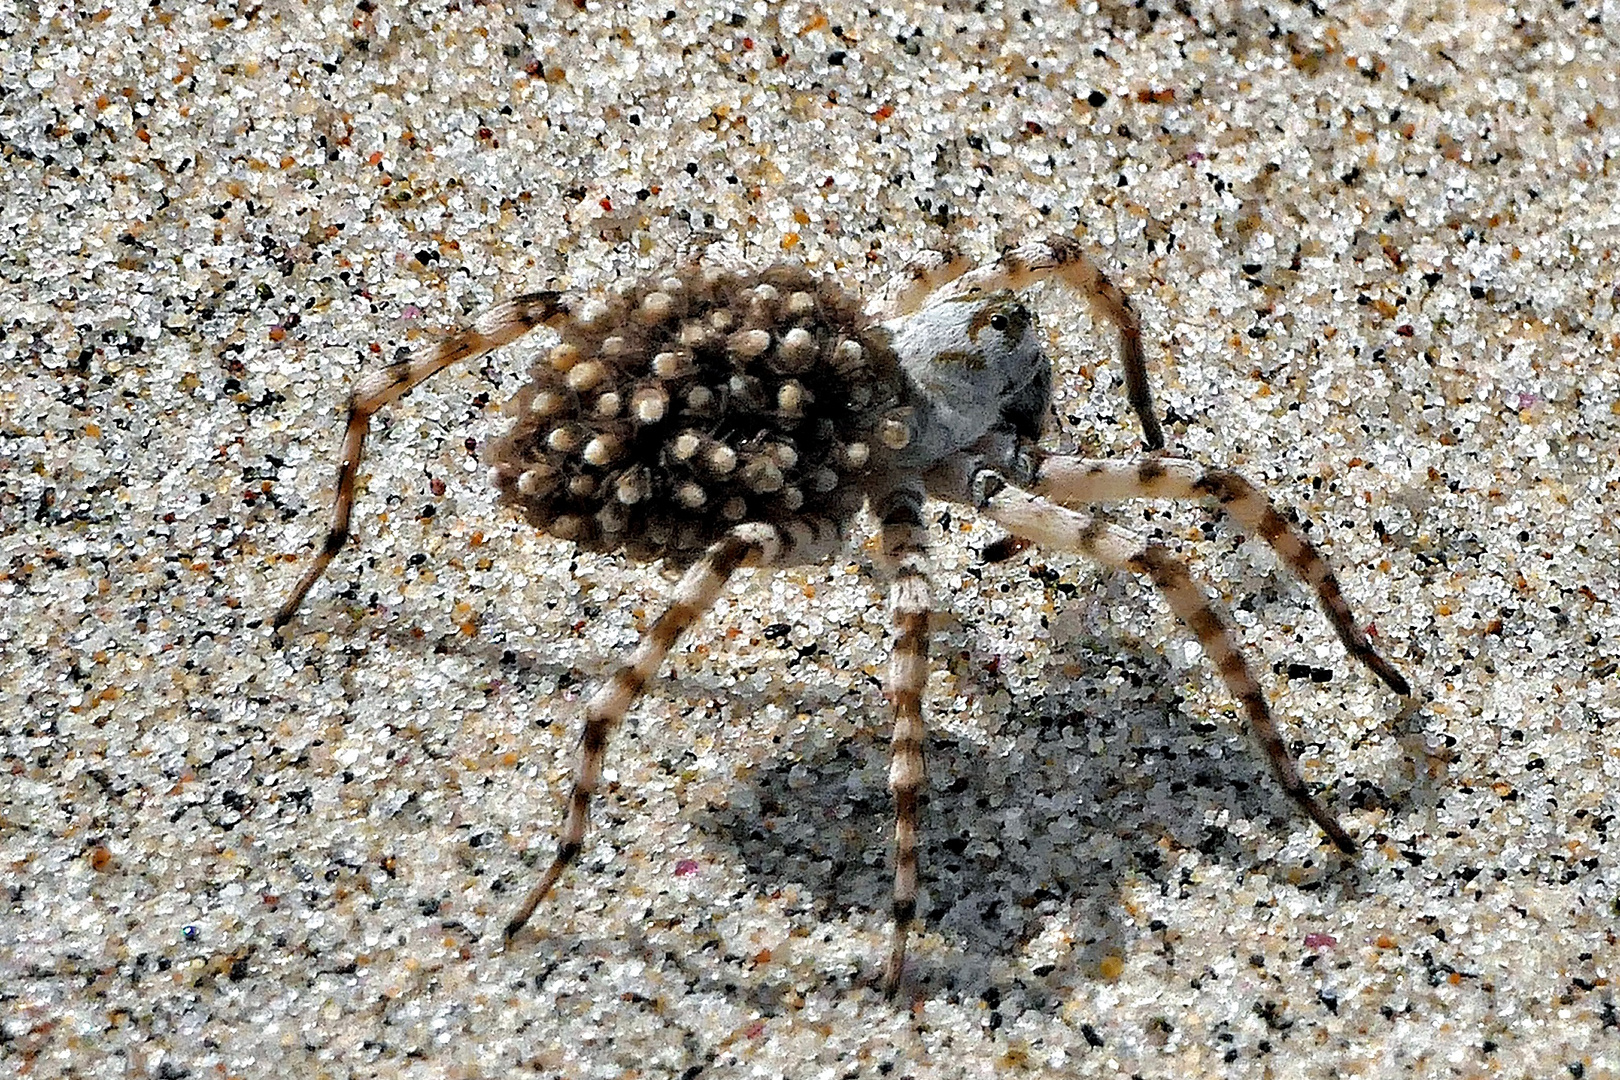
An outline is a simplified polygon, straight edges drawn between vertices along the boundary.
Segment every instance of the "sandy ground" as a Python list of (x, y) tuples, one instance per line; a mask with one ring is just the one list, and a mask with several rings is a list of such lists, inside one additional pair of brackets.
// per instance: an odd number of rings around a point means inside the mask
[[(1602, 1077), (1620, 1074), (1617, 598), (1620, 6), (1601, 4), (1186, 5), (696, 6), (305, 4), (199, 7), (113, 1), (92, 15), (0, 4), (0, 868), (0, 1060), (26, 1076), (953, 1076)], [(1150, 369), (1174, 453), (1242, 469), (1311, 526), (1361, 616), (1419, 692), (1409, 709), (1356, 666), (1267, 550), (1195, 506), (1132, 505), (1115, 516), (1180, 547), (1235, 618), (1309, 778), (1362, 843), (1359, 860), (1335, 857), (1249, 751), (1234, 704), (1150, 587), (1054, 551), (985, 566), (977, 552), (997, 534), (964, 509), (932, 506), (938, 587), (920, 931), (901, 1003), (874, 990), (888, 931), (886, 616), (869, 546), (824, 567), (742, 577), (620, 732), (586, 856), (510, 952), (499, 929), (551, 852), (583, 697), (630, 645), (670, 589), (658, 568), (576, 553), (497, 510), (477, 457), (544, 335), (432, 382), (378, 419), (351, 543), (278, 649), (268, 620), (325, 529), (345, 393), (355, 379), (525, 288), (604, 288), (720, 242), (754, 265), (790, 258), (867, 291), (914, 250), (949, 238), (977, 256), (1039, 231), (1082, 236), (1142, 311)], [(1139, 446), (1109, 334), (1065, 294), (1035, 295), (1058, 374), (1056, 449), (1128, 457)]]

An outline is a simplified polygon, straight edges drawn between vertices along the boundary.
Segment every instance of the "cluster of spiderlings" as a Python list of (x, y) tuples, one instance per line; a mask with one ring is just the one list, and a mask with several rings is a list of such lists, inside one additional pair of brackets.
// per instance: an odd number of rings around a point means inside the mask
[(515, 426), (492, 446), (488, 456), (503, 502), (516, 506), (535, 527), (592, 551), (625, 551), (637, 558), (690, 562), (730, 527), (746, 520), (781, 524), (816, 515), (842, 526), (859, 508), (896, 442), (894, 425), (905, 416), (902, 379), (886, 333), (863, 314), (857, 298), (795, 266), (744, 275), (695, 268), (576, 304), (556, 346), (534, 366), (531, 382), (514, 398)]

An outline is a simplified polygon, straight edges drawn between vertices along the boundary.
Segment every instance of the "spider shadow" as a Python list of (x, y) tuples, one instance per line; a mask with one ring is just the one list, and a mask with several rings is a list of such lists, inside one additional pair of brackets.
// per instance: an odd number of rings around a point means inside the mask
[[(1231, 717), (1213, 724), (1184, 708), (1172, 689), (1182, 678), (1165, 655), (1112, 640), (1062, 641), (1015, 686), (988, 671), (998, 663), (982, 634), (960, 627), (940, 638), (932, 678), (936, 691), (946, 662), (958, 672), (956, 693), (1009, 694), (1010, 706), (978, 715), (983, 731), (929, 716), (928, 781), (922, 817), (920, 928), (932, 938), (926, 946), (914, 935), (907, 983), (919, 993), (959, 998), (989, 994), (1034, 1009), (1060, 999), (1067, 982), (1096, 975), (1103, 957), (1119, 954), (1140, 932), (1124, 915), (1127, 888), (1171, 892), (1183, 888), (1176, 852), (1197, 850), (1204, 866), (1257, 867), (1276, 861), (1215, 821), (1250, 822), (1255, 832), (1309, 829)], [(875, 683), (839, 693), (808, 680), (791, 704), (809, 715), (811, 733), (788, 738), (756, 763), (726, 803), (685, 812), (699, 831), (733, 847), (750, 893), (768, 897), (794, 885), (802, 900), (785, 905), (796, 928), (824, 941), (827, 921), (864, 925), (886, 938), (890, 904), (893, 809), (887, 786), (891, 711)], [(520, 684), (541, 678), (593, 685), (596, 676), (546, 653), (507, 649), (506, 642), (444, 640), (453, 651), (475, 655)], [(689, 979), (768, 1010), (781, 1004), (771, 977), (742, 989), (697, 965)], [(1339, 892), (1361, 891), (1358, 869), (1324, 851), (1305, 863), (1306, 875)], [(1337, 808), (1407, 802), (1364, 780), (1328, 799)], [(706, 697), (714, 691), (666, 673), (656, 694), (676, 703)], [(842, 705), (860, 717), (848, 738), (814, 734), (819, 715), (835, 726)], [(882, 952), (873, 952), (853, 975), (828, 974), (832, 984), (875, 983)], [(1010, 963), (1051, 928), (1066, 941), (1061, 949), (1042, 943), (1027, 951), (1055, 953), (1053, 962)], [(407, 628), (391, 628), (383, 635), (404, 649), (426, 647)], [(638, 720), (633, 713), (616, 752), (636, 753)], [(741, 685), (725, 692), (724, 708), (753, 710)], [(555, 716), (572, 738), (579, 706), (570, 705)], [(1280, 716), (1290, 742), (1305, 733)], [(1339, 668), (1348, 677), (1358, 674), (1347, 659)]]
[[(1183, 886), (1175, 852), (1197, 850), (1204, 865), (1252, 866), (1265, 862), (1254, 844), (1213, 822), (1251, 821), (1276, 834), (1299, 828), (1302, 817), (1234, 725), (1210, 729), (1185, 712), (1171, 691), (1176, 675), (1163, 655), (1128, 649), (1115, 641), (1057, 648), (1033, 687), (1062, 687), (1016, 694), (997, 731), (948, 734), (935, 722), (926, 747), (929, 776), (921, 823), (919, 927), (943, 939), (945, 950), (912, 948), (908, 979), (923, 994), (1009, 996), (1034, 1009), (1052, 1001), (1077, 971), (1091, 977), (1136, 934), (1123, 915), (1126, 886), (1173, 893)], [(828, 916), (886, 924), (890, 907), (893, 806), (887, 787), (889, 712), (875, 690), (864, 700), (867, 721), (850, 740), (798, 740), (757, 765), (744, 788), (728, 804), (696, 813), (698, 828), (729, 840), (755, 891), (769, 895), (796, 884), (810, 912), (795, 919), (811, 930)], [(1340, 890), (1360, 891), (1357, 866), (1324, 851), (1304, 861), (1306, 877)], [(1008, 985), (1007, 963), (1050, 926), (1068, 943), (1051, 964), (1035, 962)], [(873, 956), (856, 979), (873, 983), (882, 957)]]

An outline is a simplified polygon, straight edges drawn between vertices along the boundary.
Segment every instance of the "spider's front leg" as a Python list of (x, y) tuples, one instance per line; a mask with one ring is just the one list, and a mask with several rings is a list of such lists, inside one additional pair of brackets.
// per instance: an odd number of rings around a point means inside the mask
[[(1120, 334), (1128, 400), (1139, 417), (1147, 450), (1160, 450), (1164, 444), (1163, 431), (1155, 412), (1142, 348), (1139, 319), (1125, 294), (1087, 257), (1080, 243), (1071, 237), (1054, 234), (1006, 248), (995, 262), (971, 270), (963, 257), (954, 250), (923, 250), (912, 257), (885, 285), (865, 310), (875, 319), (887, 321), (913, 316), (934, 303), (1005, 291), (1018, 292), (1052, 278), (1086, 300), (1097, 317), (1114, 325)], [(1043, 396), (1041, 411), (1047, 406)]]
[(896, 812), (893, 899), (893, 940), (883, 979), (884, 995), (894, 997), (902, 979), (908, 934), (915, 915), (918, 882), (919, 801), (924, 780), (922, 697), (927, 681), (931, 599), (926, 570), (926, 533), (921, 514), (922, 492), (905, 490), (893, 493), (879, 509), (882, 516), (882, 553), (894, 572), (890, 590), (890, 605), (896, 633), (887, 685), (894, 712), (889, 781)]
[(878, 293), (866, 306), (866, 313), (875, 319), (882, 321), (913, 314), (919, 310), (933, 293), (960, 277), (971, 268), (966, 259), (954, 249), (924, 249), (915, 254), (887, 280)]
[(1084, 298), (1098, 317), (1116, 326), (1120, 336), (1128, 400), (1139, 418), (1144, 434), (1144, 445), (1149, 451), (1162, 449), (1164, 437), (1153, 403), (1141, 342), (1139, 319), (1125, 294), (1087, 256), (1078, 241), (1071, 237), (1053, 234), (1007, 248), (996, 262), (957, 276), (940, 291), (943, 296), (1002, 290), (1020, 291), (1044, 280), (1055, 279)]
[(1319, 604), (1348, 651), (1403, 698), (1411, 693), (1407, 680), (1376, 649), (1354, 615), (1328, 563), (1300, 531), (1294, 528), (1257, 487), (1232, 470), (1207, 468), (1189, 460), (1157, 457), (1126, 461), (1049, 457), (1042, 461), (1031, 490), (1064, 505), (1083, 505), (1140, 498), (1212, 501), (1242, 527), (1268, 543), (1296, 579), (1314, 588)]
[(993, 483), (985, 487), (982, 510), (1014, 534), (1049, 548), (1080, 553), (1106, 566), (1141, 573), (1154, 583), (1178, 618), (1193, 632), (1213, 666), (1244, 710), (1252, 734), (1282, 788), (1342, 852), (1355, 854), (1356, 843), (1305, 785), (1295, 760), (1282, 740), (1259, 685), (1243, 657), (1231, 628), (1190, 576), (1184, 564), (1162, 545), (1147, 543), (1133, 533), (1013, 486)]

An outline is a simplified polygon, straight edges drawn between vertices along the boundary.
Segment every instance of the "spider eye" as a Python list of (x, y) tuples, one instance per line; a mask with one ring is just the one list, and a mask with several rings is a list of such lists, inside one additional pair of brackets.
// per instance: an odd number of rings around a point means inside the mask
[(1006, 315), (998, 312), (992, 315), (989, 320), (990, 327), (998, 331), (1006, 331), (1010, 324)]

